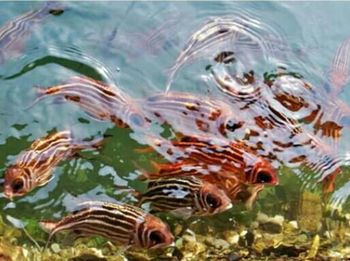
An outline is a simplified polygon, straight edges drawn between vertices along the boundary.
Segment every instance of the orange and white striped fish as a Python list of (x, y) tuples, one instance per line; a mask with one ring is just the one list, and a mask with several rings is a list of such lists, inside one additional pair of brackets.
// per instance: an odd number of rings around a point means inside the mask
[(216, 185), (194, 176), (184, 176), (186, 177), (161, 178), (153, 180), (149, 180), (147, 191), (140, 196), (140, 206), (144, 203), (149, 202), (153, 211), (168, 212), (177, 216), (185, 218), (188, 218), (192, 216), (208, 216), (223, 212), (231, 208), (232, 206), (230, 199), (221, 188)]
[(226, 136), (228, 133), (237, 131), (239, 129), (243, 130), (244, 123), (232, 109), (232, 106), (224, 102), (217, 99), (208, 98), (207, 96), (199, 95), (194, 95), (189, 93), (175, 92), (167, 92), (169, 93), (153, 95), (142, 102), (144, 110), (148, 117), (161, 122), (161, 123), (166, 122), (177, 132), (181, 133), (184, 135), (211, 135)]
[(89, 142), (78, 141), (74, 139), (69, 131), (64, 131), (48, 135), (35, 141), (31, 145), (29, 149), (21, 153), (14, 164), (10, 166), (5, 170), (4, 181), (4, 193), (7, 198), (11, 199), (16, 196), (22, 196), (28, 193), (37, 187), (46, 185), (52, 178), (52, 174), (54, 167), (58, 165), (61, 161), (71, 157), (78, 152), (85, 149), (96, 149), (101, 145), (102, 141), (101, 139)]
[(30, 11), (10, 21), (0, 28), (0, 65), (12, 57), (18, 55), (24, 47), (24, 45), (32, 31), (33, 27), (37, 24), (44, 20), (47, 16), (51, 14), (56, 15), (62, 13), (64, 8), (61, 2), (47, 2), (43, 7), (38, 10)]
[(145, 127), (147, 123), (145, 118), (137, 107), (136, 103), (119, 89), (88, 77), (82, 76), (76, 76), (67, 80), (63, 84), (46, 88), (38, 88), (38, 97), (34, 103), (35, 104), (39, 101), (47, 97), (55, 97), (57, 101), (70, 101), (82, 108), (88, 115), (95, 119), (102, 121), (110, 121), (121, 127), (125, 127), (128, 126), (132, 128)]
[(258, 194), (265, 186), (261, 183), (250, 185), (246, 184), (236, 176), (227, 174), (222, 176), (222, 172), (219, 173), (199, 163), (197, 164), (185, 164), (181, 161), (176, 163), (156, 164), (157, 172), (144, 172), (140, 179), (145, 179), (149, 181), (156, 181), (160, 179), (178, 179), (180, 180), (195, 177), (202, 180), (207, 184), (213, 184), (219, 190), (223, 190), (232, 203), (243, 203), (247, 208), (251, 208), (256, 199)]
[(67, 231), (72, 231), (80, 236), (102, 236), (116, 243), (127, 246), (134, 246), (142, 248), (152, 249), (164, 247), (171, 245), (174, 241), (174, 237), (171, 232), (168, 225), (158, 218), (145, 212), (141, 209), (132, 205), (122, 204), (115, 204), (106, 202), (92, 201), (81, 203), (78, 209), (71, 214), (58, 221), (44, 221), (40, 222), (41, 227), (46, 231), (50, 233), (48, 243), (56, 232)]
[[(237, 179), (245, 184), (267, 184), (274, 185), (278, 184), (278, 176), (276, 171), (269, 161), (256, 155), (246, 146), (242, 143), (235, 142), (226, 142), (226, 140), (220, 139), (221, 143), (214, 144), (205, 138), (185, 137), (180, 141), (175, 141), (171, 142), (162, 140), (153, 143), (158, 147), (157, 151), (179, 165), (175, 169), (173, 163), (156, 165), (157, 170), (167, 169), (167, 164), (171, 171), (167, 170), (167, 175), (179, 174), (183, 169), (182, 167), (187, 165), (192, 166), (201, 166), (200, 170), (204, 170), (209, 173), (213, 173), (224, 178), (231, 179)], [(194, 169), (194, 172), (199, 174), (198, 169)], [(159, 174), (164, 175), (164, 173)]]

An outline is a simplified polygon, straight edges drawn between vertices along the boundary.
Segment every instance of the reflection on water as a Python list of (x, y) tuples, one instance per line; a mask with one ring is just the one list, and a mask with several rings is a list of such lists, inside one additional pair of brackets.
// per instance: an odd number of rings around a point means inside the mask
[[(169, 225), (175, 237), (175, 246), (155, 254), (179, 260), (191, 260), (195, 257), (236, 260), (242, 256), (252, 260), (272, 256), (308, 258), (332, 256), (342, 258), (350, 256), (344, 237), (349, 231), (349, 150), (348, 133), (350, 114), (349, 94), (347, 90), (350, 67), (349, 38), (347, 15), (350, 5), (346, 3), (318, 3), (226, 2), (191, 3), (179, 2), (118, 2), (46, 3), (27, 2), (18, 4), (0, 3), (1, 10), (9, 10), (0, 19), (0, 81), (2, 89), (0, 97), (0, 166), (4, 188), (0, 196), (2, 219), (6, 224), (0, 243), (0, 255), (12, 257), (5, 249), (6, 237), (19, 238), (19, 245), (30, 238), (30, 245), (44, 246), (45, 234), (39, 229), (38, 220), (59, 220), (74, 211), (76, 205), (90, 200), (141, 206), (140, 201), (151, 203), (142, 205), (144, 209), (120, 214), (121, 221), (148, 212), (158, 215)], [(91, 220), (102, 227), (74, 223), (75, 231), (121, 239), (107, 209), (106, 218), (94, 216)], [(161, 235), (151, 234), (142, 237), (132, 234), (139, 242), (123, 241), (127, 245), (144, 245), (143, 239), (148, 238), (147, 246), (158, 245)], [(75, 143), (51, 137), (69, 130)], [(125, 252), (132, 258), (141, 258), (139, 250)], [(337, 238), (342, 238), (343, 245), (329, 246)], [(105, 226), (113, 229), (113, 237), (104, 230)], [(341, 223), (337, 230), (331, 219)], [(107, 246), (100, 242), (96, 246)]]

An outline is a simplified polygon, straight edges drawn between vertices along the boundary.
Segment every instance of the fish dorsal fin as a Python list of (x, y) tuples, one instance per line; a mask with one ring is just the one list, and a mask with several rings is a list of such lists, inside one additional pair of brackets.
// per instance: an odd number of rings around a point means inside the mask
[(62, 138), (70, 139), (71, 138), (71, 134), (70, 131), (63, 131), (52, 134), (49, 134), (43, 137), (36, 140), (31, 144), (30, 149), (35, 150), (41, 150), (43, 145), (48, 144), (50, 143), (50, 139), (52, 141)]

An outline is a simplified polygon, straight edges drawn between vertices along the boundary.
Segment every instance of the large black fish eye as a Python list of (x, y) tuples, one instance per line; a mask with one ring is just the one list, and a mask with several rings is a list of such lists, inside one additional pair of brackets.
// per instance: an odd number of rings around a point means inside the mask
[(14, 193), (15, 191), (15, 193), (21, 190), (22, 188), (23, 190), (24, 183), (22, 179), (17, 179), (13, 181), (11, 185), (11, 187)]
[(270, 173), (269, 173), (265, 171), (260, 171), (259, 173), (258, 171), (257, 178), (256, 182), (259, 183), (270, 183), (272, 181), (272, 177), (271, 177)]
[(206, 197), (206, 201), (209, 207), (212, 208), (218, 208), (220, 205), (221, 204), (220, 199), (219, 199), (213, 195), (212, 194), (208, 194)]
[(164, 238), (162, 233), (158, 231), (154, 231), (150, 233), (150, 238), (151, 244), (152, 246), (163, 243), (164, 242)]

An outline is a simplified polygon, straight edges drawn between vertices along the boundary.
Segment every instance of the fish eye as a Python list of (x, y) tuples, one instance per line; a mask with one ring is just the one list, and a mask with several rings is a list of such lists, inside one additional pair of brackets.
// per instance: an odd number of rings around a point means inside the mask
[(160, 231), (154, 231), (152, 232), (151, 232), (149, 237), (151, 242), (151, 244), (152, 246), (160, 244), (164, 242), (165, 241), (163, 235)]
[(268, 183), (272, 182), (272, 178), (270, 174), (271, 173), (269, 173), (265, 171), (260, 171), (259, 173), (258, 171), (257, 177), (257, 181), (255, 182), (260, 183)]
[(212, 208), (218, 208), (220, 205), (221, 204), (220, 199), (219, 199), (212, 194), (208, 194), (206, 197), (206, 201), (209, 207)]
[(16, 179), (16, 181), (15, 179), (13, 183), (12, 181), (11, 187), (13, 191), (14, 193), (15, 191), (15, 193), (21, 190), (22, 188), (23, 190), (24, 183), (22, 179)]

